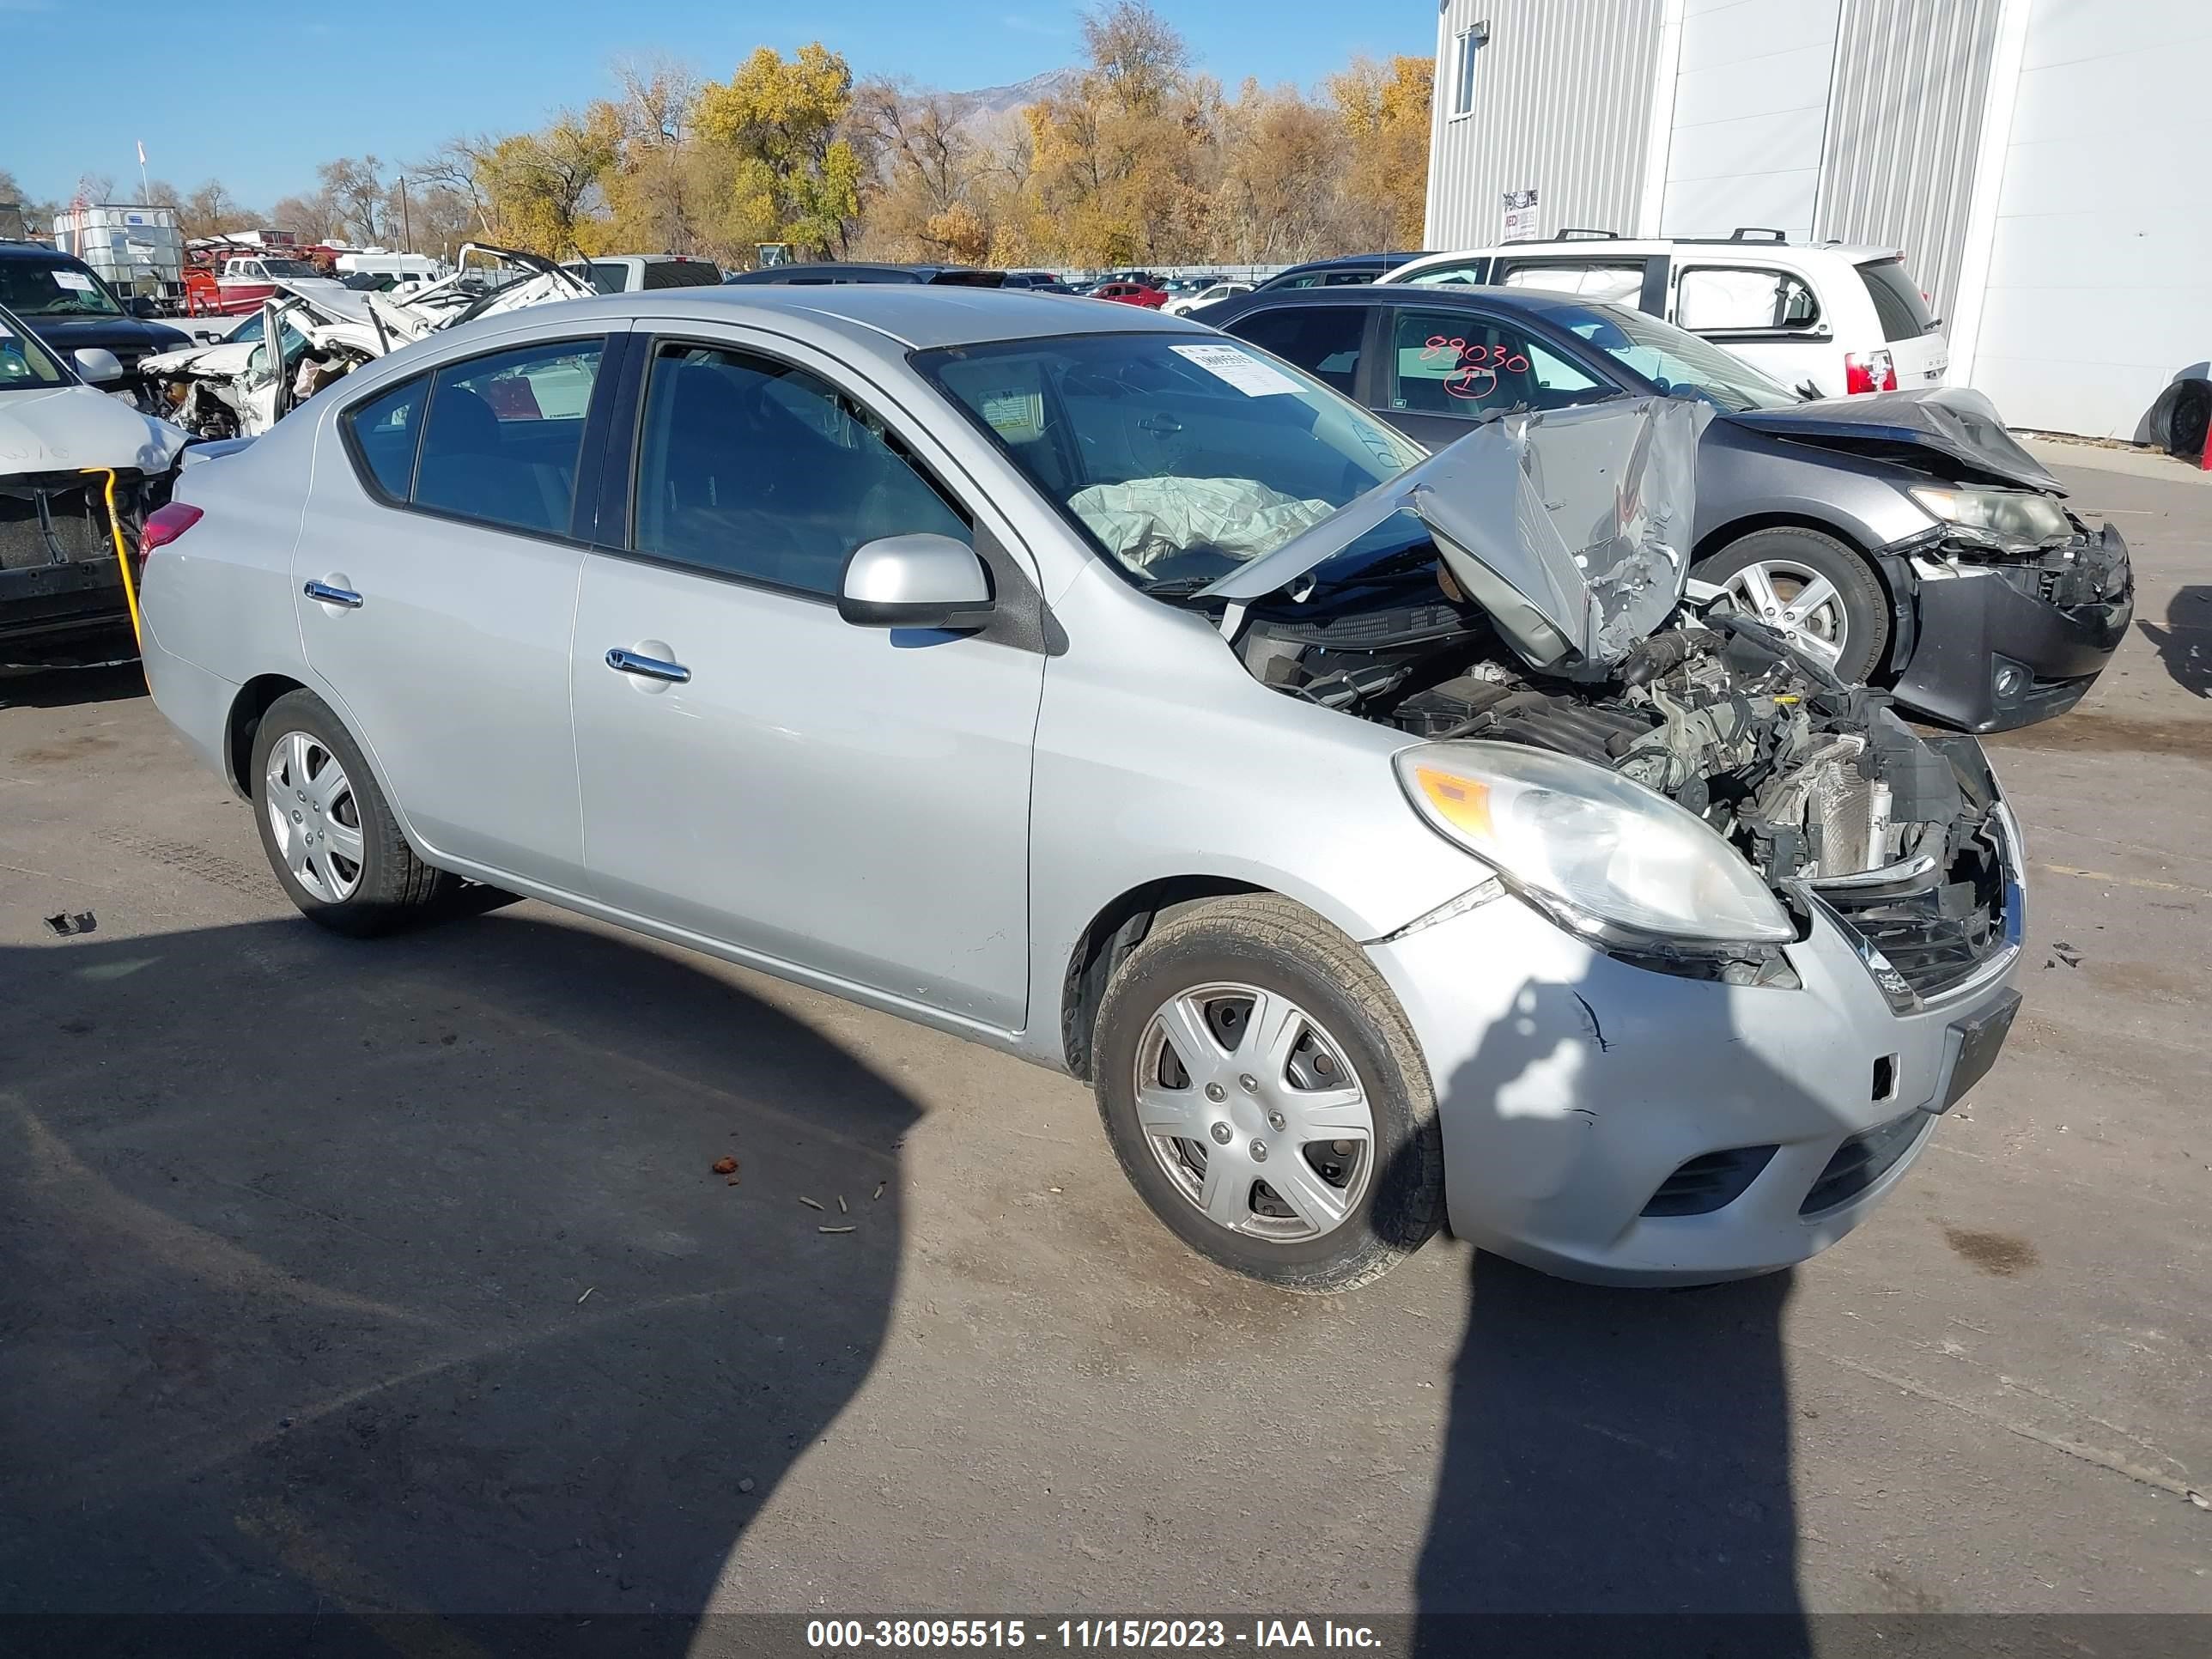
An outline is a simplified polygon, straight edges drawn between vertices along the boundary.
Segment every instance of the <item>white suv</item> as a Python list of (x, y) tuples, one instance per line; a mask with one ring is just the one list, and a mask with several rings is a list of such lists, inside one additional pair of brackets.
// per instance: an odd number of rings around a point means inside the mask
[(1610, 233), (1566, 233), (1561, 239), (1429, 255), (1399, 266), (1378, 280), (1398, 284), (1492, 284), (1554, 289), (1637, 307), (1719, 344), (1779, 382), (1832, 396), (1941, 385), (1949, 368), (1948, 343), (1897, 250), (1869, 246), (1790, 245), (1776, 232), (1745, 229), (1725, 240), (1624, 240)]

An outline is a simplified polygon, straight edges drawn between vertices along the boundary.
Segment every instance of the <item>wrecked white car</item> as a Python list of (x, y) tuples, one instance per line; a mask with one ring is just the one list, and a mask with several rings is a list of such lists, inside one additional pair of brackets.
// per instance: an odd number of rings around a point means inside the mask
[(132, 617), (131, 564), (142, 553), (141, 531), (147, 516), (167, 501), (187, 434), (167, 422), (149, 417), (88, 381), (119, 378), (120, 367), (105, 350), (81, 349), (73, 366), (44, 346), (12, 313), (0, 307), (0, 652), (33, 639), (44, 644), (102, 631)]
[[(276, 295), (219, 343), (191, 346), (142, 360), (142, 371), (158, 389), (170, 417), (193, 436), (211, 440), (257, 436), (322, 386), (405, 344), (462, 322), (550, 301), (590, 295), (589, 285), (538, 255), (469, 243), (453, 276), (401, 292), (363, 291), (326, 278), (280, 282)], [(264, 347), (272, 334), (279, 340), (279, 358), (273, 361)]]

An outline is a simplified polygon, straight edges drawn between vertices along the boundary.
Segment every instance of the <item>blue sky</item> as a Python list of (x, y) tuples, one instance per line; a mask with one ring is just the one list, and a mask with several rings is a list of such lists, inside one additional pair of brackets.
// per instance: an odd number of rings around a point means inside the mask
[[(817, 0), (773, 5), (671, 0), (640, 7), (590, 0), (345, 0), (308, 6), (242, 0), (192, 15), (169, 0), (110, 0), (90, 13), (82, 0), (0, 0), (0, 54), (15, 64), (0, 112), (0, 161), (33, 197), (64, 198), (81, 172), (136, 181), (135, 140), (145, 141), (150, 173), (187, 190), (214, 176), (256, 208), (312, 186), (317, 161), (346, 154), (411, 161), (454, 133), (518, 130), (608, 90), (607, 62), (620, 53), (665, 50), (720, 76), (761, 43), (787, 52), (815, 38), (845, 54), (857, 75), (896, 74), (957, 90), (1002, 84), (1076, 61), (1079, 8), (1051, 0)], [(1434, 0), (1155, 0), (1157, 9), (1187, 36), (1199, 65), (1232, 88), (1247, 76), (1310, 86), (1356, 52), (1426, 54), (1434, 49)], [(294, 78), (270, 88), (270, 64), (289, 64)]]

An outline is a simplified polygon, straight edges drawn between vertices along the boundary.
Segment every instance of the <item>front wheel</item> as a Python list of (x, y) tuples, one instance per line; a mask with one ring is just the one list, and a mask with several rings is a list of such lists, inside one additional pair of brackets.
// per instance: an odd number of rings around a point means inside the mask
[(1693, 568), (1692, 574), (1724, 587), (1747, 613), (1777, 629), (1847, 683), (1863, 683), (1879, 666), (1891, 632), (1886, 593), (1872, 567), (1852, 547), (1833, 537), (1806, 527), (1786, 526), (1755, 531), (1729, 544)]
[(1358, 946), (1309, 912), (1279, 897), (1256, 895), (1218, 900), (1170, 915), (1117, 969), (1101, 1006), (1095, 1042), (1096, 1094), (1106, 1132), (1125, 1172), (1158, 1219), (1199, 1252), (1226, 1268), (1290, 1291), (1334, 1293), (1371, 1282), (1421, 1245), (1440, 1224), (1443, 1211), (1442, 1146), (1427, 1069), (1396, 1000)]
[(304, 689), (289, 693), (270, 705), (256, 728), (252, 750), (258, 823), (265, 854), (287, 894), (306, 916), (335, 931), (359, 937), (384, 933), (416, 918), (450, 885), (447, 876), (416, 858), (357, 745), (326, 704)]

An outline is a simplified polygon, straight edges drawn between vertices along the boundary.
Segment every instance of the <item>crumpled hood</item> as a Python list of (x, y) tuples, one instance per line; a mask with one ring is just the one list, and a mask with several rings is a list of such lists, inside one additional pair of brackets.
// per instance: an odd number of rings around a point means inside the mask
[(88, 386), (72, 386), (0, 393), (0, 478), (31, 474), (82, 471), (93, 468), (132, 470), (154, 477), (167, 472), (187, 442), (187, 434), (170, 423), (143, 415), (118, 398)]
[(1978, 475), (2053, 495), (2064, 495), (2061, 483), (2009, 434), (1991, 402), (1983, 393), (1966, 387), (1936, 386), (1891, 392), (1816, 400), (1786, 409), (1727, 413), (1720, 416), (1776, 437), (1844, 448), (1911, 445), (1931, 449)]
[(1277, 592), (1401, 510), (1413, 511), (1432, 535), (1451, 575), (1534, 667), (1553, 668), (1574, 652), (1590, 663), (1612, 663), (1659, 627), (1680, 604), (1692, 554), (1698, 438), (1715, 411), (1705, 403), (1671, 398), (1618, 398), (1558, 411), (1508, 415), (1492, 421), (1381, 484), (1267, 556), (1211, 583), (1200, 594), (1246, 603)]
[(259, 342), (258, 338), (243, 342), (225, 342), (192, 346), (142, 358), (139, 367), (142, 374), (159, 377), (189, 374), (201, 376), (226, 377), (243, 372)]

